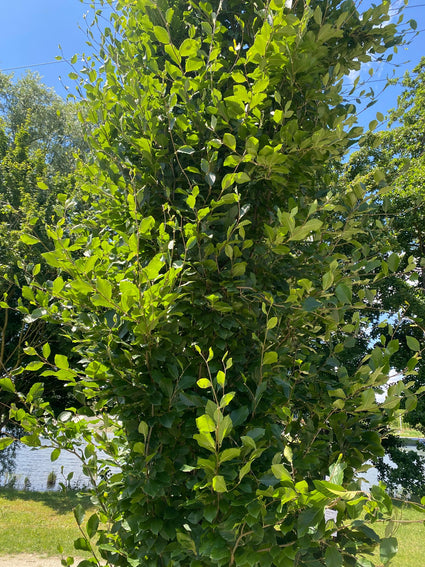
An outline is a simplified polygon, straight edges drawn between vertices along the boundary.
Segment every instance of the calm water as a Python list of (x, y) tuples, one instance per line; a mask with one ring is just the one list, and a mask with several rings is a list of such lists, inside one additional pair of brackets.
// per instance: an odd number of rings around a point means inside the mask
[[(69, 473), (74, 473), (72, 479), (70, 480), (71, 486), (80, 488), (89, 484), (88, 479), (83, 473), (80, 460), (75, 456), (63, 450), (58, 459), (53, 462), (50, 459), (52, 449), (44, 448), (32, 448), (16, 442), (15, 457), (10, 459), (13, 466), (11, 470), (0, 475), (0, 485), (4, 485), (11, 481), (12, 478), (16, 479), (15, 488), (22, 489), (25, 487), (26, 479), (30, 482), (29, 489), (34, 491), (57, 490), (61, 488), (59, 483), (67, 484), (66, 480)], [(56, 477), (56, 483), (52, 486), (48, 486), (48, 477), (52, 472)]]
[[(76, 456), (62, 450), (60, 457), (52, 463), (50, 459), (51, 449), (44, 448), (31, 448), (16, 442), (14, 450), (14, 457), (10, 456), (11, 467), (9, 472), (0, 473), (0, 486), (8, 483), (13, 476), (16, 480), (15, 488), (24, 489), (26, 478), (30, 484), (29, 489), (35, 491), (56, 490), (60, 489), (60, 482), (66, 484), (66, 479), (69, 473), (74, 473), (70, 482), (72, 487), (80, 488), (89, 484), (88, 479), (82, 472), (82, 466), (80, 461)], [(368, 472), (361, 475), (364, 480), (361, 487), (366, 490), (375, 484), (378, 484), (378, 472), (376, 468), (370, 468)], [(51, 473), (56, 474), (56, 481), (54, 486), (48, 486), (48, 478)], [(386, 463), (391, 464), (390, 460), (387, 456), (383, 459)], [(417, 449), (414, 447), (406, 447), (405, 449), (409, 451)], [(3, 452), (6, 457), (10, 447)], [(420, 451), (421, 455), (425, 453)]]

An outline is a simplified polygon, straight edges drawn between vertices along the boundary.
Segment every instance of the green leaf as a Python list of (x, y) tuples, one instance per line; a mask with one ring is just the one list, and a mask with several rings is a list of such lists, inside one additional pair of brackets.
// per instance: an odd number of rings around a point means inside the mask
[(232, 276), (235, 277), (239, 277), (245, 274), (247, 263), (245, 262), (238, 262), (233, 264), (232, 269)]
[(221, 185), (223, 191), (224, 190), (225, 190), (232, 186), (235, 182), (235, 174), (231, 173), (232, 174), (227, 174), (223, 177)]
[(318, 300), (313, 297), (308, 297), (303, 301), (302, 305), (302, 309), (305, 311), (310, 312), (314, 311), (322, 305)]
[(292, 448), (288, 445), (287, 444), (284, 448), (284, 455), (288, 462), (292, 464), (293, 460), (293, 453)]
[(243, 406), (233, 411), (230, 414), (234, 427), (237, 427), (245, 422), (250, 412), (247, 406)]
[(327, 290), (332, 285), (334, 280), (334, 276), (332, 272), (326, 272), (322, 277), (322, 288), (323, 290)]
[[(77, 550), (86, 551), (90, 551), (90, 546), (86, 539), (82, 537), (78, 537), (74, 542), (74, 548)], [(78, 522), (78, 519), (77, 522), (80, 526), (82, 524)], [(74, 509), (74, 513), (75, 515), (75, 511)]]
[(134, 453), (141, 454), (145, 454), (145, 444), (141, 442), (137, 442), (133, 445), (133, 449)]
[(249, 182), (251, 179), (249, 175), (245, 172), (239, 172), (235, 174), (234, 173), (234, 178), (237, 184), (241, 184)]
[(73, 413), (70, 411), (64, 411), (60, 413), (58, 417), (58, 420), (63, 423), (70, 421), (73, 417)]
[(9, 437), (4, 437), (0, 438), (0, 451), (6, 448), (11, 445), (14, 441), (14, 439)]
[(299, 226), (294, 229), (289, 240), (293, 241), (297, 241), (304, 240), (311, 232), (319, 230), (324, 223), (318, 219), (312, 219), (308, 221), (303, 225)]
[(209, 415), (205, 414), (195, 419), (196, 420), (197, 426), (200, 433), (209, 433), (215, 431), (216, 427), (216, 425), (213, 420)]
[(69, 364), (68, 359), (65, 355), (57, 354), (56, 354), (54, 358), (55, 365), (59, 368), (62, 369), (69, 369)]
[(42, 348), (42, 353), (45, 359), (48, 359), (51, 353), (51, 349), (48, 343), (45, 343)]
[(178, 50), (174, 45), (170, 44), (166, 44), (164, 48), (165, 51), (169, 56), (173, 62), (178, 64), (179, 66), (181, 62), (181, 57)]
[(189, 533), (185, 533), (178, 531), (176, 535), (176, 538), (179, 545), (182, 549), (188, 550), (192, 553), (190, 554), (196, 555), (197, 551), (196, 550), (196, 545)]
[(406, 341), (409, 348), (409, 349), (417, 352), (421, 350), (420, 344), (418, 340), (414, 337), (410, 336), (406, 336)]
[(20, 234), (20, 240), (25, 244), (29, 245), (33, 245), (38, 243), (41, 241), (36, 237), (33, 236), (33, 235), (22, 233), (24, 234)]
[(197, 442), (200, 446), (214, 453), (215, 453), (216, 446), (215, 448), (215, 442), (210, 433), (206, 434), (197, 434), (193, 435), (193, 437)]
[(20, 442), (30, 447), (39, 447), (41, 446), (41, 442), (37, 434), (33, 434), (24, 436), (20, 438)]
[(101, 278), (97, 278), (96, 284), (96, 288), (99, 294), (100, 295), (109, 302), (112, 296), (112, 287), (111, 283), (107, 280)]
[(149, 426), (148, 425), (145, 421), (141, 421), (138, 426), (138, 432), (141, 434), (146, 438), (148, 434), (149, 430)]
[(86, 526), (87, 534), (90, 539), (94, 537), (96, 535), (99, 525), (99, 518), (98, 516), (95, 512), (89, 519)]
[(37, 352), (34, 347), (25, 347), (23, 350), (25, 354), (28, 354), (30, 356), (36, 356), (37, 354)]
[(225, 133), (223, 137), (223, 144), (227, 146), (234, 151), (236, 150), (236, 141), (235, 137), (231, 134), (229, 133)]
[(326, 567), (343, 567), (343, 557), (336, 547), (332, 546), (328, 546), (328, 547), (325, 553), (325, 561)]
[(189, 195), (186, 200), (186, 201), (188, 205), (191, 209), (195, 209), (194, 208), (196, 204), (196, 197), (193, 195)]
[(335, 292), (335, 294), (339, 300), (342, 304), (351, 304), (352, 300), (352, 291), (345, 283), (341, 283), (336, 287)]
[(144, 217), (140, 223), (139, 228), (139, 233), (144, 235), (149, 234), (150, 234), (151, 230), (155, 227), (155, 221), (154, 217), (150, 216), (146, 217)]
[(229, 392), (222, 397), (220, 401), (220, 408), (223, 408), (228, 406), (235, 396), (235, 392)]
[(61, 453), (61, 450), (58, 448), (54, 448), (50, 456), (50, 460), (53, 462), (57, 460), (59, 457)]
[(205, 389), (210, 387), (212, 386), (211, 381), (205, 378), (202, 378), (197, 381), (197, 384), (200, 388)]
[(254, 439), (251, 436), (247, 435), (245, 436), (241, 436), (241, 440), (244, 446), (248, 447), (251, 449), (255, 450), (256, 448), (256, 443)]
[(198, 51), (199, 45), (198, 41), (194, 40), (195, 39), (186, 38), (182, 43), (179, 49), (179, 52), (181, 57), (196, 56)]
[(33, 361), (26, 365), (25, 370), (28, 371), (36, 371), (38, 370), (44, 366), (44, 362), (40, 361)]
[(375, 391), (371, 388), (370, 387), (369, 389), (364, 391), (361, 395), (362, 402), (356, 409), (355, 407), (355, 411), (359, 412), (360, 411), (370, 411), (376, 408)]
[(189, 155), (193, 154), (195, 151), (195, 149), (193, 147), (186, 145), (182, 146), (180, 146), (177, 150), (178, 153), (181, 153)]
[(32, 385), (26, 397), (26, 401), (27, 403), (31, 403), (36, 399), (40, 398), (42, 395), (44, 391), (44, 387), (42, 383), (41, 382), (37, 382)]
[(263, 361), (263, 365), (267, 365), (274, 364), (278, 361), (278, 356), (276, 352), (272, 351), (268, 351), (264, 354)]
[(267, 322), (267, 330), (270, 330), (276, 327), (278, 321), (277, 317), (271, 317)]
[(219, 460), (220, 464), (221, 464), (227, 461), (232, 460), (239, 457), (240, 455), (241, 450), (238, 448), (229, 448), (231, 449), (226, 449), (220, 453), (219, 454)]
[(223, 493), (227, 492), (227, 488), (225, 480), (223, 476), (219, 475), (213, 477), (212, 482), (212, 486), (214, 491), (219, 493)]
[(324, 514), (323, 509), (320, 505), (320, 507), (315, 507), (304, 510), (299, 514), (298, 519), (297, 532), (298, 530), (298, 538), (302, 537), (310, 531), (316, 532), (320, 523), (324, 521)]
[(390, 538), (385, 538), (381, 540), (380, 549), (380, 558), (384, 564), (388, 564), (396, 554), (398, 550), (398, 545), (397, 538), (393, 537), (388, 537)]
[(14, 384), (13, 383), (10, 378), (1, 378), (0, 381), (0, 388), (5, 391), (12, 393), (16, 393), (16, 389)]
[(219, 420), (217, 431), (217, 438), (220, 446), (225, 437), (229, 435), (233, 427), (233, 424), (230, 416), (226, 415), (220, 422)]
[(394, 272), (398, 269), (400, 262), (400, 258), (397, 254), (393, 253), (389, 256), (389, 257), (387, 261), (389, 269), (393, 272)]
[(250, 472), (252, 463), (253, 462), (249, 461), (240, 469), (239, 474), (239, 480), (241, 480)]
[(314, 480), (313, 482), (315, 487), (317, 491), (323, 494), (328, 497), (333, 498), (337, 496), (342, 498), (344, 496), (345, 490), (342, 486), (326, 481), (322, 481)]
[(225, 373), (221, 370), (217, 372), (216, 379), (218, 384), (223, 387), (225, 384)]
[(271, 467), (273, 475), (279, 480), (282, 481), (288, 481), (292, 483), (293, 483), (292, 477), (288, 470), (287, 470), (283, 464), (273, 464)]
[(165, 44), (169, 44), (170, 42), (169, 35), (166, 29), (160, 26), (154, 26), (153, 30), (156, 38), (160, 43)]
[(44, 308), (36, 308), (36, 309), (32, 311), (32, 313), (28, 315), (24, 318), (26, 323), (32, 323), (37, 320), (47, 315), (47, 310)]

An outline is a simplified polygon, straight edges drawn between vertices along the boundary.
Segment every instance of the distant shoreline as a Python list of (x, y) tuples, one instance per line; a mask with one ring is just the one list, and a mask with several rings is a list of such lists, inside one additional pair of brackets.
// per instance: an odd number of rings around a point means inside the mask
[(398, 437), (401, 441), (403, 445), (408, 446), (415, 446), (418, 442), (425, 445), (425, 438), (423, 437)]

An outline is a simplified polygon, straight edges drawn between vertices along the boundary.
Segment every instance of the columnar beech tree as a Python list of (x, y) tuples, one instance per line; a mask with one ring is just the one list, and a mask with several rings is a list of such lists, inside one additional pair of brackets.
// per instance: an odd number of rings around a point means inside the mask
[[(371, 494), (361, 492), (355, 477), (369, 459), (383, 454), (379, 434), (399, 406), (404, 384), (393, 384), (384, 403), (375, 402), (375, 391), (385, 384), (398, 341), (385, 338), (370, 354), (346, 365), (347, 353), (368, 323), (368, 310), (374, 305), (375, 283), (396, 268), (396, 259), (389, 261), (365, 186), (353, 182), (341, 190), (333, 181), (332, 166), (359, 136), (352, 107), (340, 95), (343, 77), (399, 41), (385, 2), (360, 14), (354, 2), (229, 1), (164, 3), (141, 0), (118, 2), (104, 33), (98, 61), (84, 71), (88, 74), (86, 119), (97, 127), (90, 141), (96, 157), (78, 169), (87, 210), (71, 229), (63, 229), (71, 202), (64, 202), (64, 219), (47, 229), (55, 248), (43, 255), (46, 263), (62, 272), (51, 283), (34, 276), (34, 311), (27, 316), (56, 319), (81, 355), (81, 365), (70, 367), (65, 355), (52, 356), (48, 345), (34, 352), (43, 371), (69, 383), (82, 405), (53, 422), (48, 404), (39, 401), (41, 389), (31, 391), (28, 402), (64, 446), (85, 424), (68, 419), (73, 413), (115, 416), (121, 428), (115, 438), (86, 430), (85, 469), (92, 476), (97, 462), (93, 442), (99, 442), (121, 470), (93, 484), (99, 513), (92, 516), (77, 548), (91, 548), (96, 533), (100, 534), (97, 552), (113, 566), (373, 566), (372, 551), (380, 545), (380, 562), (387, 563), (397, 550), (391, 532), (381, 539), (369, 525), (390, 512), (392, 504), (382, 487), (374, 487)], [(26, 442), (35, 443), (42, 428), (27, 411), (10, 409), (29, 431)], [(13, 381), (5, 378), (3, 386), (13, 390)]]

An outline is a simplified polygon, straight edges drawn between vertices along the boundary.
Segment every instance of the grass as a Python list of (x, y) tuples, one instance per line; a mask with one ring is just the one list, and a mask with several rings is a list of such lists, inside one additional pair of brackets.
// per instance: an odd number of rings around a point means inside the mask
[(421, 438), (423, 437), (423, 433), (415, 429), (406, 427), (401, 428), (403, 429), (394, 429), (394, 434), (400, 437), (405, 438)]
[[(400, 524), (396, 525), (395, 532), (387, 535), (396, 537), (398, 541), (398, 552), (394, 559), (390, 562), (391, 567), (417, 567), (424, 564), (423, 559), (425, 556), (425, 528), (423, 523), (425, 519), (425, 514), (411, 509), (407, 510), (397, 506), (398, 510), (398, 520), (402, 520)], [(378, 526), (374, 525), (373, 527), (380, 536), (385, 536), (385, 526)], [(419, 521), (418, 523), (410, 523), (408, 522)]]
[[(86, 555), (81, 551), (76, 552), (73, 546), (73, 540), (80, 536), (72, 511), (79, 502), (88, 510), (89, 506), (88, 500), (82, 501), (73, 493), (49, 492), (44, 493), (26, 492), (9, 489), (0, 489), (0, 555), (27, 553), (39, 555), (58, 556), (58, 544), (62, 545), (65, 556), (70, 555), (80, 557)], [(399, 520), (407, 523), (400, 523), (395, 529), (395, 535), (399, 542), (399, 552), (391, 563), (391, 567), (417, 567), (422, 564), (425, 556), (425, 528), (423, 524), (425, 515), (415, 510), (398, 507), (397, 515)], [(385, 532), (385, 526), (378, 526), (373, 527), (382, 537)], [(419, 519), (422, 523), (408, 523)]]
[(425, 435), (420, 431), (411, 427), (404, 423), (403, 417), (402, 410), (399, 410), (396, 414), (396, 416), (393, 421), (391, 425), (392, 433), (398, 437), (407, 438), (421, 438)]
[(58, 545), (63, 546), (63, 556), (73, 555), (84, 556), (84, 552), (75, 550), (73, 542), (80, 534), (72, 510), (80, 502), (86, 510), (89, 506), (88, 501), (79, 499), (75, 493), (48, 492), (44, 493), (12, 490), (0, 488), (0, 555), (26, 553), (51, 556), (59, 556)]

